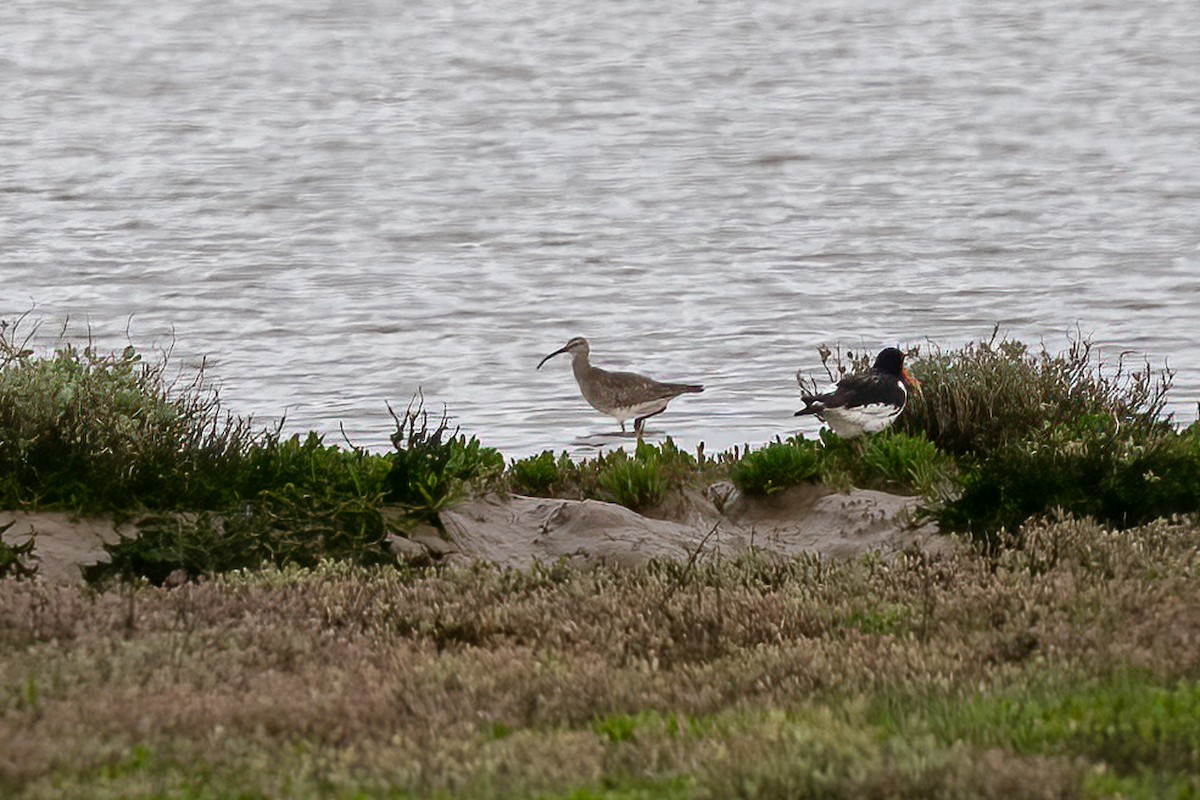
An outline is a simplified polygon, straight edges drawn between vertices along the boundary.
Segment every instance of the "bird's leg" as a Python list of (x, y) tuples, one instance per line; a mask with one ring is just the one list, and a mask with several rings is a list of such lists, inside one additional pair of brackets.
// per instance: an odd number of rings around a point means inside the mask
[(641, 416), (634, 420), (634, 431), (637, 431), (637, 437), (642, 438), (642, 432), (646, 427), (646, 421), (653, 416), (657, 416), (667, 409), (666, 405), (657, 411), (653, 411), (645, 416)]
[(623, 434), (626, 433), (626, 429), (625, 422), (624, 420), (619, 420), (619, 423), (621, 427), (621, 431)]

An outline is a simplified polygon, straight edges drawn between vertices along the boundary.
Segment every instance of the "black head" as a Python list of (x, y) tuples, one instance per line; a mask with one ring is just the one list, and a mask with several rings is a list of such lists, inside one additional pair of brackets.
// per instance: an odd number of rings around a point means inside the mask
[(903, 374), (904, 360), (904, 353), (898, 349), (893, 347), (889, 347), (882, 350), (877, 356), (874, 363), (873, 368), (874, 369), (896, 377), (901, 378)]
[(922, 393), (920, 382), (904, 367), (905, 354), (897, 348), (890, 347), (883, 350), (878, 354), (874, 363), (873, 369), (902, 380), (906, 385), (920, 394)]

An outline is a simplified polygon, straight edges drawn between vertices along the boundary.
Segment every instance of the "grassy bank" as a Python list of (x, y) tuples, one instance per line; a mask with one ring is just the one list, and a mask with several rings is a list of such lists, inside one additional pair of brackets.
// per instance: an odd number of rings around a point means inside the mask
[[(770, 494), (802, 481), (880, 489), (923, 497), (924, 515), (989, 547), (1013, 541), (1026, 519), (1069, 512), (1123, 528), (1171, 515), (1200, 512), (1200, 423), (1179, 431), (1163, 413), (1172, 375), (1143, 364), (1104, 364), (1083, 340), (1060, 354), (997, 338), (948, 351), (929, 345), (910, 361), (923, 386), (892, 430), (853, 444), (825, 432), (817, 440), (781, 439), (753, 449), (714, 454), (683, 452), (669, 440), (578, 459), (550, 452), (507, 462), (499, 452), (449, 426), (447, 416), (428, 413), (419, 397), (394, 415), (393, 451), (384, 454), (328, 443), (315, 434), (286, 438), (226, 410), (200, 370), (187, 376), (173, 372), (167, 354), (148, 361), (131, 348), (105, 354), (89, 344), (65, 343), (52, 353), (35, 354), (14, 324), (0, 327), (0, 509), (66, 509), (84, 514), (110, 514), (139, 521), (143, 536), (114, 549), (112, 566), (92, 577), (146, 577), (157, 583), (179, 568), (194, 576), (270, 564), (312, 566), (327, 558), (362, 564), (395, 564), (387, 536), (425, 524), (440, 526), (439, 512), (468, 493), (490, 491), (613, 501), (637, 510), (651, 509), (676, 491), (728, 479), (747, 494)], [(866, 366), (861, 355), (826, 360), (830, 377)], [(23, 554), (0, 544), (0, 575), (17, 571)]]
[(1026, 529), (1024, 547), (987, 555), (971, 548), (937, 560), (914, 552), (890, 561), (755, 560), (584, 571), (548, 568), (522, 574), (483, 568), (415, 571), (330, 564), (218, 576), (173, 589), (129, 585), (101, 592), (0, 581), (0, 742), (0, 795), (21, 798), (87, 797), (692, 798), (953, 798), (1194, 797), (1200, 795), (1200, 596), (1200, 529), (1160, 522), (1122, 532), (1067, 520)]

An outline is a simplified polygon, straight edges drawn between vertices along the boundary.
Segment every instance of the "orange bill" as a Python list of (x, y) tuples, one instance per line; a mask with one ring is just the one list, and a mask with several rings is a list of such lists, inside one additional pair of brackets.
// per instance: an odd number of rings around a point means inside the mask
[(905, 368), (901, 369), (902, 378), (906, 384), (913, 389), (919, 394), (923, 394), (921, 387), (921, 383)]

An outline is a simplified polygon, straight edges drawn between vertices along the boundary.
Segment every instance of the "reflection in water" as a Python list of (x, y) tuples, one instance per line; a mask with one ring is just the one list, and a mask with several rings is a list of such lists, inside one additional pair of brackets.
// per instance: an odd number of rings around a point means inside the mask
[[(619, 430), (611, 432), (598, 432), (578, 435), (571, 443), (571, 447), (583, 450), (597, 450), (621, 447), (631, 448), (638, 442), (638, 435), (631, 431), (623, 433)], [(659, 441), (659, 437), (664, 437), (664, 432), (647, 429), (642, 436), (645, 441)]]
[(633, 4), (615, 14), (580, 0), (555, 0), (535, 13), (525, 2), (233, 4), (15, 0), (0, 6), (0, 80), (7, 87), (0, 155), (5, 222), (0, 231), (0, 317), (33, 309), (47, 341), (65, 317), (72, 335), (93, 335), (104, 347), (168, 345), (193, 366), (205, 355), (230, 409), (337, 434), (340, 421), (356, 442), (385, 447), (391, 424), (384, 404), (403, 405), (420, 388), (432, 408), (447, 407), (464, 429), (513, 457), (545, 448), (580, 450), (579, 430), (604, 430), (563, 379), (533, 371), (539, 358), (572, 336), (586, 335), (612, 368), (705, 382), (706, 392), (670, 410), (655, 427), (690, 448), (703, 439), (711, 451), (795, 431), (796, 368), (820, 375), (816, 347), (829, 342), (873, 352), (888, 344), (956, 346), (988, 335), (997, 322), (1011, 335), (1061, 348), (1078, 325), (1112, 361), (1129, 349), (1177, 369), (1175, 412), (1191, 420), (1200, 391), (1200, 155), (1194, 77), (1200, 70), (1192, 2), (884, 3)]

